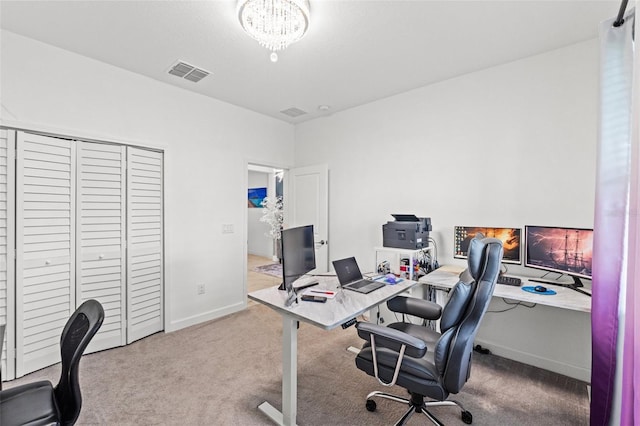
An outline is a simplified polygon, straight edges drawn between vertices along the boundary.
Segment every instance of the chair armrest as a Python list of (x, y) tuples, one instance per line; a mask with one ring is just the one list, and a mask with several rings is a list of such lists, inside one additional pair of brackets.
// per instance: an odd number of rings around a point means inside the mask
[(424, 356), (427, 351), (426, 343), (420, 339), (398, 330), (366, 322), (358, 322), (356, 325), (359, 337), (369, 342), (371, 335), (375, 336), (376, 347), (386, 347), (399, 353), (402, 345), (406, 345), (405, 354), (415, 358), (420, 358)]
[(416, 316), (428, 320), (436, 320), (441, 317), (442, 307), (436, 303), (413, 297), (397, 296), (387, 301), (387, 307), (394, 312)]

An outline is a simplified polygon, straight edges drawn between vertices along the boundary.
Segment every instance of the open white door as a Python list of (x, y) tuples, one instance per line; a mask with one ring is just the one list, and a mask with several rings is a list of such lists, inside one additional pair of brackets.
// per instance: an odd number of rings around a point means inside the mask
[(316, 253), (316, 268), (315, 272), (320, 273), (327, 272), (329, 255), (328, 250), (328, 166), (324, 164), (290, 169), (284, 180), (288, 190), (284, 197), (285, 218), (284, 223), (285, 228), (314, 224), (314, 234)]

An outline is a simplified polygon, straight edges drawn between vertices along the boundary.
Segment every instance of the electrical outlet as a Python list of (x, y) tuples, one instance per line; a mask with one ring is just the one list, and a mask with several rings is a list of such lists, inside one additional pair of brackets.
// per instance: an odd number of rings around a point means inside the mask
[(222, 227), (222, 233), (232, 233), (234, 232), (234, 228), (233, 224), (223, 224)]
[(205, 294), (205, 285), (203, 284), (198, 284), (197, 287), (197, 294), (200, 295)]

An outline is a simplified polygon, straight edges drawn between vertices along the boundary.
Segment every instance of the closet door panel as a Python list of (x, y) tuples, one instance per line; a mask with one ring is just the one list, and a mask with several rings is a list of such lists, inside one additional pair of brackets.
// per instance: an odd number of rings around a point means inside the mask
[(0, 325), (5, 325), (5, 334), (0, 336), (0, 341), (4, 340), (0, 354), (0, 368), (3, 380), (13, 379), (15, 375), (15, 357), (14, 353), (15, 343), (15, 300), (14, 285), (15, 281), (14, 268), (15, 226), (15, 131), (0, 128)]
[(126, 344), (125, 249), (126, 238), (125, 229), (125, 184), (126, 180), (125, 165), (125, 148), (121, 146), (84, 142), (78, 142), (78, 152), (77, 157), (78, 167), (77, 230), (77, 272), (78, 304), (89, 299), (96, 299), (102, 304), (105, 311), (105, 319), (101, 328), (88, 347), (87, 352), (102, 350)]
[(128, 343), (157, 332), (163, 330), (164, 315), (163, 284), (164, 280), (163, 255), (163, 157), (162, 153), (134, 148), (127, 148), (127, 223), (128, 237), (127, 260), (127, 285)]
[(75, 232), (73, 224), (75, 219), (75, 149), (73, 141), (19, 132), (17, 137), (16, 198), (16, 371), (17, 377), (60, 361), (60, 335), (67, 320), (75, 309)]

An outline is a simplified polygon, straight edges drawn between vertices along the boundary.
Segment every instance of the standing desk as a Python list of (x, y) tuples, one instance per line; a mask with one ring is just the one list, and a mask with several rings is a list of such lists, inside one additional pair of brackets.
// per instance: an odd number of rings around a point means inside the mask
[[(590, 313), (591, 311), (591, 298), (583, 294), (577, 292), (569, 288), (545, 283), (541, 284), (537, 282), (529, 282), (526, 277), (519, 276), (522, 282), (520, 287), (516, 286), (500, 285), (496, 284), (493, 297), (504, 298), (512, 300), (538, 304), (559, 308)], [(459, 274), (465, 269), (461, 267), (448, 265), (440, 268), (420, 278), (419, 282), (438, 288), (451, 289), (459, 281)], [(556, 291), (556, 295), (548, 296), (527, 292), (522, 290), (522, 286), (535, 286), (537, 285), (543, 285), (549, 289)]]
[[(591, 297), (565, 287), (545, 283), (544, 286), (557, 292), (555, 295), (545, 295), (527, 292), (516, 286), (496, 284), (491, 305), (488, 312), (497, 309), (497, 313), (485, 316), (476, 340), (489, 348), (498, 355), (589, 382), (591, 371), (591, 329), (590, 325)], [(421, 283), (440, 289), (450, 289), (457, 283), (459, 274), (464, 268), (452, 265), (446, 265), (420, 278)], [(500, 298), (515, 302), (523, 302), (536, 305), (537, 309), (520, 309), (503, 313), (499, 311), (506, 306), (500, 304)], [(535, 286), (541, 283), (531, 282), (524, 276), (518, 276), (522, 281), (521, 286)]]
[[(340, 290), (336, 277), (321, 277), (319, 285), (313, 289), (338, 290), (338, 294), (332, 299), (328, 299), (326, 303), (318, 303), (301, 301), (289, 307), (285, 307), (286, 292), (279, 290), (275, 287), (259, 290), (248, 294), (249, 298), (273, 309), (282, 316), (283, 326), (283, 335), (282, 348), (283, 356), (282, 405), (282, 413), (268, 402), (264, 402), (257, 407), (277, 424), (284, 425), (295, 425), (297, 413), (297, 324), (299, 320), (326, 330), (331, 330), (360, 315), (374, 307), (417, 285), (417, 282), (406, 280), (394, 285), (387, 285), (368, 294), (363, 294), (348, 290)], [(301, 279), (296, 285), (304, 285)]]

